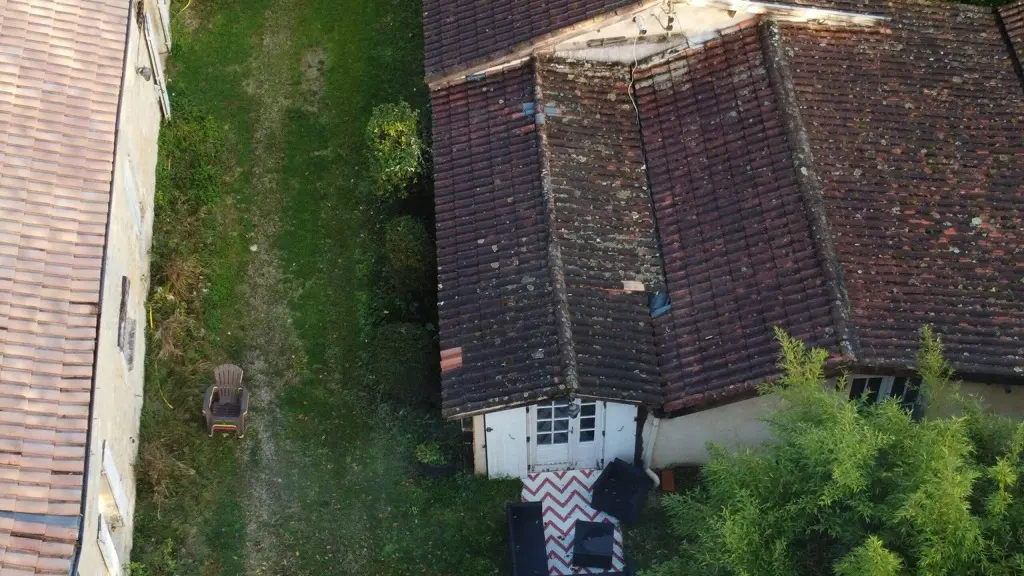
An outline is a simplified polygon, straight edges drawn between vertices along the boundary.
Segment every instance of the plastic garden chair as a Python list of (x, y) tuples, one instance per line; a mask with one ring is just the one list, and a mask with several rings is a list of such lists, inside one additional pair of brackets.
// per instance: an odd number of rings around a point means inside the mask
[(208, 431), (211, 437), (217, 432), (235, 432), (238, 437), (243, 437), (245, 432), (245, 420), (248, 409), (248, 391), (242, 384), (243, 372), (240, 367), (230, 364), (220, 365), (215, 370), (215, 384), (208, 389), (204, 397), (203, 410)]

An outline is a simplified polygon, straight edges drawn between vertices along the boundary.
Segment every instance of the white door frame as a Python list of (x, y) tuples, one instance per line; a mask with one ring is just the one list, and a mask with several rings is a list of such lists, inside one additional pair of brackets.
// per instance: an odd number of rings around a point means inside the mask
[(599, 468), (603, 463), (604, 447), (605, 401), (578, 398), (575, 403), (580, 406), (580, 413), (574, 417), (568, 417), (568, 399), (560, 399), (532, 405), (528, 408), (529, 452), (529, 470), (533, 472), (585, 468)]

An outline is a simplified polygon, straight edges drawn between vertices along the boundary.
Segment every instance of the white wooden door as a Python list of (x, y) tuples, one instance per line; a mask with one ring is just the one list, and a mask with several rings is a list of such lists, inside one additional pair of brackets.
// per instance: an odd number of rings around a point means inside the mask
[(580, 412), (578, 417), (570, 424), (572, 444), (572, 467), (577, 469), (584, 468), (601, 468), (604, 450), (604, 438), (602, 432), (604, 425), (605, 401), (583, 400), (580, 403)]
[(529, 426), (531, 431), (530, 452), (530, 471), (540, 471), (600, 467), (603, 450), (603, 403), (591, 400), (575, 401), (578, 412), (572, 408), (569, 400), (561, 399), (535, 405), (530, 408)]
[(636, 453), (637, 418), (638, 412), (637, 405), (607, 402), (605, 406), (605, 420), (604, 429), (605, 443), (603, 459), (603, 466), (617, 458), (620, 458), (628, 463), (633, 464)]
[(516, 408), (487, 414), (484, 416), (485, 430), (485, 444), (488, 478), (512, 477), (526, 477), (528, 465), (527, 437), (528, 433), (526, 408)]

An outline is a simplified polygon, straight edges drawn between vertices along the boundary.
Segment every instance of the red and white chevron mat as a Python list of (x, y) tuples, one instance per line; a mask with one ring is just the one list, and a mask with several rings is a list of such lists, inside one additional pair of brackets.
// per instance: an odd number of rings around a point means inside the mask
[(615, 524), (612, 572), (624, 570), (624, 559), (622, 549), (622, 533), (613, 517), (593, 509), (590, 505), (592, 498), (592, 487), (599, 475), (598, 470), (584, 469), (530, 474), (523, 479), (522, 501), (538, 501), (542, 503), (542, 515), (545, 533), (549, 575), (556, 576), (583, 574), (598, 574), (606, 572), (600, 569), (578, 568), (571, 565), (576, 521), (605, 522)]

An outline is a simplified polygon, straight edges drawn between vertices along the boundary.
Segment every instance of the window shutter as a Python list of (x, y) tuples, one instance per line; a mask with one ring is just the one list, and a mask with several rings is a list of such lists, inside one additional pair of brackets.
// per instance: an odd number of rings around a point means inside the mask
[(525, 477), (528, 472), (528, 445), (525, 438), (528, 434), (527, 413), (525, 408), (515, 408), (491, 413), (485, 414), (486, 432), (486, 455), (488, 466), (488, 474), (489, 478), (512, 477)]
[(118, 513), (122, 522), (130, 518), (132, 512), (129, 510), (128, 497), (108, 443), (104, 441), (102, 460), (102, 473), (105, 477)]
[(128, 320), (128, 302), (130, 286), (130, 281), (127, 276), (122, 276), (121, 283), (121, 297), (118, 321), (118, 327), (117, 344), (119, 349), (124, 351), (127, 340), (126, 328)]
[(107, 568), (107, 574), (110, 576), (122, 576), (122, 571), (120, 561), (111, 534), (110, 528), (105, 518), (99, 514), (98, 542), (102, 557)]

